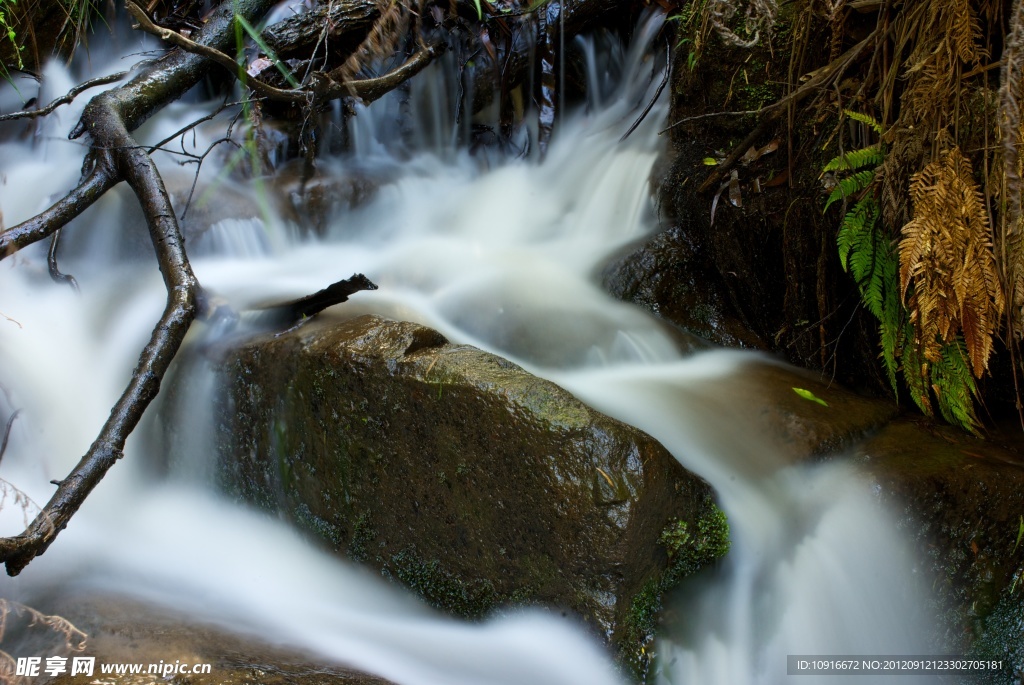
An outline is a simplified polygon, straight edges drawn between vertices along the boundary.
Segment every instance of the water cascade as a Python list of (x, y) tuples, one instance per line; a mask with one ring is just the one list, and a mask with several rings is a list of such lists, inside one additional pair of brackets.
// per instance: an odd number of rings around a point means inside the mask
[[(211, 157), (204, 165), (198, 185), (251, 211), (219, 219), (194, 245), (194, 266), (201, 283), (238, 306), (307, 294), (354, 272), (364, 272), (381, 287), (346, 304), (345, 314), (366, 311), (434, 326), (451, 339), (488, 349), (559, 383), (592, 405), (655, 436), (685, 465), (713, 483), (731, 520), (733, 547), (722, 566), (696, 580), (677, 600), (683, 620), (658, 641), (657, 682), (729, 685), (784, 682), (787, 654), (924, 653), (920, 592), (916, 586), (912, 560), (866, 488), (843, 466), (789, 466), (764, 437), (738, 423), (732, 409), (746, 400), (723, 381), (772, 360), (734, 350), (686, 354), (653, 316), (604, 295), (594, 275), (609, 254), (657, 229), (648, 177), (661, 148), (662, 102), (626, 141), (618, 142), (658, 80), (663, 58), (646, 57), (644, 39), (615, 68), (632, 88), (612, 90), (607, 68), (591, 70), (591, 106), (562, 119), (544, 164), (493, 153), (473, 157), (457, 148), (441, 67), (413, 83), (416, 103), (439, 103), (408, 150), (390, 144), (398, 103), (386, 98), (349, 121), (355, 152), (319, 163), (330, 173), (357, 171), (382, 180), (369, 202), (335, 212), (323, 238), (299, 237), (283, 218), (252, 209), (265, 189), (234, 186)], [(599, 685), (623, 682), (602, 649), (577, 626), (540, 611), (513, 613), (479, 624), (463, 624), (428, 611), (394, 587), (312, 548), (284, 525), (221, 501), (200, 476), (213, 453), (200, 428), (210, 411), (197, 400), (176, 475), (156, 478), (148, 468), (146, 431), (129, 439), (127, 457), (105, 479), (54, 546), (17, 579), (2, 581), (7, 593), (37, 592), (71, 583), (137, 597), (304, 649), (406, 685)], [(70, 228), (63, 267), (81, 283), (81, 295), (48, 281), (44, 251), (25, 251), (0, 267), (0, 379), (6, 394), (0, 405), (21, 408), (1, 474), (40, 503), (86, 449), (120, 392), (163, 304), (165, 293), (128, 194), (113, 193)], [(76, 180), (82, 149), (64, 138), (80, 103), (41, 123), (33, 139), (4, 141), (0, 203), (7, 226), (33, 215)], [(175, 104), (146, 125), (139, 140), (158, 140), (196, 117), (195, 105)], [(194, 168), (179, 166), (173, 155), (157, 155), (170, 188), (188, 187)], [(223, 122), (213, 121), (186, 144), (200, 150), (223, 132)], [(57, 94), (73, 83), (59, 68), (50, 68), (44, 83)], [(8, 505), (1, 514), (8, 534), (21, 526), (20, 512)], [(211, 198), (199, 191), (195, 211), (210, 211)], [(601, 44), (585, 43), (582, 53), (602, 53)], [(206, 335), (197, 323), (192, 343)]]

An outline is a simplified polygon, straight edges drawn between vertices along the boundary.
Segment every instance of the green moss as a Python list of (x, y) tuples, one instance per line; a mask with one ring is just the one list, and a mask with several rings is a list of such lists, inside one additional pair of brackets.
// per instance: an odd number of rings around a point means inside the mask
[(698, 519), (696, 534), (691, 533), (689, 525), (684, 521), (678, 519), (671, 522), (663, 531), (658, 542), (667, 549), (671, 565), (664, 575), (668, 585), (666, 590), (687, 576), (722, 557), (728, 552), (730, 546), (728, 521), (724, 512), (712, 503), (706, 515)]
[(666, 527), (659, 538), (659, 543), (666, 548), (670, 559), (674, 558), (682, 549), (688, 545), (691, 539), (688, 529), (688, 524), (684, 521), (677, 519)]
[(660, 575), (647, 581), (633, 598), (628, 615), (623, 626), (623, 649), (619, 656), (621, 661), (639, 680), (643, 681), (650, 663), (648, 648), (653, 639), (656, 627), (657, 616), (661, 609), (663, 596), (679, 584), (683, 579), (724, 556), (730, 548), (728, 520), (725, 513), (713, 503), (709, 502), (707, 512), (696, 521), (696, 533), (692, 532), (689, 524), (679, 519), (672, 520), (659, 535), (659, 543), (666, 549), (670, 562), (668, 569)]
[(408, 547), (391, 557), (388, 569), (392, 575), (434, 607), (463, 618), (474, 620), (483, 618), (499, 604), (500, 598), (492, 584), (488, 580), (478, 579), (467, 581), (463, 580), (446, 570), (438, 560), (425, 560), (418, 556), (414, 547)]
[(765, 68), (764, 63), (755, 63), (743, 69), (737, 77), (737, 82), (742, 83), (736, 88), (737, 100), (742, 109), (754, 111), (762, 108), (777, 101), (780, 96), (779, 87), (764, 80)]
[(620, 661), (639, 681), (643, 681), (649, 666), (650, 660), (648, 649), (654, 637), (657, 616), (662, 606), (662, 578), (651, 578), (633, 598), (628, 615), (623, 625), (623, 649), (620, 655)]
[(370, 546), (376, 538), (376, 533), (370, 523), (368, 513), (364, 512), (357, 517), (347, 553), (350, 559), (359, 563), (366, 562), (369, 558)]
[(342, 532), (338, 527), (315, 515), (307, 505), (303, 503), (294, 508), (293, 515), (296, 524), (328, 543), (335, 549), (340, 546), (342, 539)]

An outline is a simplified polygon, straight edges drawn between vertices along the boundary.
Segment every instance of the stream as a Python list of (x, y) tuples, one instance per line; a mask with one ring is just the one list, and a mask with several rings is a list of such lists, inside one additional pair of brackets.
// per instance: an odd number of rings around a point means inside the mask
[[(383, 98), (349, 122), (353, 152), (319, 160), (326, 176), (361, 174), (380, 181), (366, 202), (332, 212), (324, 237), (303, 236), (267, 202), (265, 185), (227, 180), (231, 151), (206, 159), (191, 212), (231, 212), (189, 243), (199, 281), (238, 308), (306, 294), (362, 271), (381, 287), (339, 307), (340, 314), (371, 313), (428, 324), (452, 340), (497, 353), (565, 387), (595, 408), (654, 435), (683, 465), (711, 482), (730, 521), (733, 547), (722, 564), (685, 584), (671, 603), (678, 620), (658, 638), (652, 683), (749, 685), (787, 682), (786, 655), (927, 654), (926, 589), (917, 585), (915, 560), (869, 489), (843, 463), (795, 466), (733, 411), (748, 399), (724, 382), (753, 365), (779, 363), (755, 353), (724, 349), (685, 353), (653, 315), (605, 295), (597, 277), (608, 258), (659, 228), (648, 177), (662, 149), (666, 94), (634, 134), (619, 142), (658, 83), (664, 59), (645, 53), (660, 20), (652, 18), (628, 51), (606, 36), (576, 46), (591, 59), (588, 105), (561, 118), (544, 164), (490, 147), (471, 157), (458, 143), (469, 123), (452, 120), (453, 66), (445, 61), (413, 81), (414, 130), (400, 135), (398, 97)], [(154, 416), (129, 439), (125, 459), (110, 472), (56, 543), (19, 578), (0, 581), (0, 593), (15, 596), (73, 585), (126, 595), (305, 650), (404, 685), (610, 685), (625, 682), (601, 646), (579, 626), (542, 610), (512, 612), (477, 625), (437, 615), (389, 584), (314, 548), (284, 524), (226, 502), (212, 488), (209, 420), (212, 373), (200, 363), (174, 472), (158, 477), (152, 465)], [(48, 280), (44, 249), (29, 249), (0, 265), (0, 409), (20, 408), (0, 475), (41, 503), (87, 449), (120, 394), (164, 304), (165, 293), (135, 201), (122, 186), (68, 229), (61, 267), (79, 279), (81, 294)], [(0, 209), (7, 227), (34, 214), (76, 182), (84, 148), (65, 139), (87, 97), (22, 137), (1, 143)], [(137, 133), (139, 141), (158, 141), (208, 110), (205, 103), (177, 102)], [(171, 191), (187, 191), (195, 169), (172, 154), (155, 155)], [(225, 118), (202, 125), (184, 145), (199, 152), (224, 133)], [(61, 94), (76, 80), (56, 65), (46, 72), (46, 93)], [(21, 529), (21, 512), (10, 504), (0, 514), (6, 535)], [(196, 323), (186, 344), (201, 343), (210, 330)], [(845, 676), (841, 683), (878, 682)]]

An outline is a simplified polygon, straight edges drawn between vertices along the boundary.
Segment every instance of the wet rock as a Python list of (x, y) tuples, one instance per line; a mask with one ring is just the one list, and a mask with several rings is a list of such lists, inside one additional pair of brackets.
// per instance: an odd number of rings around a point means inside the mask
[(994, 432), (985, 440), (924, 420), (896, 420), (857, 449), (859, 461), (874, 483), (880, 499), (898, 514), (898, 525), (909, 533), (925, 566), (921, 572), (931, 577), (935, 608), (943, 616), (935, 636), (937, 644), (965, 651), (973, 645), (973, 653), (980, 657), (1011, 660), (1019, 673), (1012, 682), (1019, 682), (1024, 670), (1024, 607), (1021, 598), (1024, 563), (1024, 540), (1017, 540), (1024, 523), (1024, 448), (1017, 426)]
[[(618, 264), (609, 283), (612, 293), (657, 311), (664, 317), (718, 344), (768, 349), (805, 368), (823, 369), (847, 386), (875, 394), (888, 393), (888, 382), (878, 360), (878, 323), (860, 304), (858, 288), (839, 262), (834, 236), (842, 216), (838, 206), (823, 214), (825, 195), (819, 174), (834, 152), (823, 148), (823, 129), (834, 130), (809, 109), (791, 121), (742, 116), (706, 116), (718, 112), (759, 110), (783, 97), (787, 60), (779, 60), (767, 42), (749, 50), (720, 42), (706, 45), (695, 64), (687, 63), (694, 53), (675, 52), (666, 151), (658, 183), (659, 217), (667, 230)], [(754, 132), (748, 151), (721, 180), (702, 190), (720, 163)], [(810, 32), (807, 55), (828, 55), (823, 33)], [(721, 74), (761, 74), (741, 84)]]
[(384, 167), (352, 169), (351, 164), (344, 168), (338, 167), (325, 172), (318, 170), (308, 179), (304, 178), (301, 164), (292, 163), (285, 166), (269, 180), (282, 215), (301, 229), (319, 235), (326, 233), (332, 221), (340, 211), (357, 208), (374, 198), (381, 186), (393, 181), (393, 174)]
[[(862, 397), (817, 374), (764, 358), (746, 364), (741, 371), (689, 390), (700, 395), (699, 411), (707, 411), (706, 422), (724, 421), (718, 433), (726, 440), (742, 426), (757, 435), (772, 449), (766, 450), (761, 464), (766, 473), (783, 466), (825, 456), (853, 446), (882, 427), (897, 414), (897, 406), (891, 402)], [(736, 468), (750, 468), (740, 459)], [(735, 451), (743, 449), (739, 443)]]
[[(342, 322), (317, 321), (281, 336), (256, 338), (229, 354), (223, 365), (228, 384), (221, 420), (221, 474), (225, 486), (268, 510), (281, 511), (335, 552), (367, 564), (418, 593), (432, 605), (467, 618), (478, 618), (506, 604), (545, 604), (576, 614), (614, 644), (633, 667), (643, 668), (641, 647), (648, 638), (666, 581), (694, 571), (724, 553), (729, 533), (705, 482), (684, 470), (653, 438), (594, 411), (554, 384), (534, 377), (512, 363), (469, 346), (450, 344), (437, 332), (419, 325), (362, 316)], [(662, 539), (664, 530), (682, 525), (699, 532), (671, 560)]]
[[(30, 626), (14, 617), (4, 640), (4, 648), (14, 657), (41, 656), (43, 668), (49, 656), (67, 656), (68, 672), (53, 677), (43, 676), (31, 681), (53, 685), (153, 685), (160, 682), (176, 685), (388, 685), (388, 681), (338, 666), (324, 665), (324, 659), (267, 643), (255, 638), (235, 635), (220, 627), (197, 623), (188, 617), (135, 600), (103, 595), (59, 594), (50, 596), (37, 609), (67, 620), (89, 636), (82, 651), (66, 650), (61, 634), (42, 625)], [(95, 657), (94, 675), (70, 675), (71, 659), (76, 656)], [(101, 665), (141, 664), (142, 674), (102, 674)], [(191, 667), (209, 665), (209, 673), (180, 673), (183, 666)], [(152, 664), (157, 673), (146, 673)]]
[(723, 294), (718, 274), (706, 267), (702, 248), (696, 243), (694, 235), (679, 228), (673, 228), (658, 234), (632, 252), (612, 261), (604, 270), (602, 279), (605, 289), (614, 297), (640, 305), (666, 320), (706, 340), (720, 345), (766, 349), (766, 344), (737, 317)]

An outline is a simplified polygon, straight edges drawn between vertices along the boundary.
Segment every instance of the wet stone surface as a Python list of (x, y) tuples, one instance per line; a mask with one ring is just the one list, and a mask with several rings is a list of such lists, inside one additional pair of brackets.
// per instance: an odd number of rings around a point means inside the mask
[[(41, 626), (28, 626), (14, 617), (3, 646), (13, 656), (41, 656), (43, 669), (48, 656), (67, 656), (67, 672), (55, 676), (41, 675), (30, 682), (52, 685), (249, 685), (389, 685), (389, 681), (326, 662), (322, 657), (302, 653), (281, 645), (272, 645), (261, 639), (237, 635), (225, 627), (198, 623), (186, 616), (136, 600), (90, 593), (51, 596), (32, 606), (41, 611), (62, 616), (88, 635), (84, 650), (68, 651), (60, 634)], [(71, 659), (77, 656), (96, 658), (93, 675), (70, 675)], [(101, 665), (141, 664), (143, 672), (139, 674), (101, 674)], [(209, 673), (175, 673), (163, 665), (209, 666)], [(151, 665), (168, 673), (147, 673)]]
[(878, 497), (896, 514), (898, 526), (908, 534), (922, 562), (922, 573), (931, 580), (932, 598), (940, 619), (934, 637), (936, 644), (987, 658), (1010, 660), (1019, 674), (990, 682), (1019, 682), (1024, 666), (1024, 603), (1021, 599), (1024, 564), (1024, 544), (1018, 544), (1024, 513), (1024, 447), (1018, 435), (1019, 426), (993, 431), (983, 440), (923, 419), (900, 419), (891, 423), (856, 449), (856, 460), (873, 483)]
[[(682, 521), (696, 530), (717, 515), (709, 485), (680, 466), (659, 443), (639, 431), (597, 413), (554, 384), (535, 377), (510, 362), (468, 346), (450, 344), (435, 330), (363, 315), (345, 322), (317, 321), (285, 334), (254, 339), (229, 354), (221, 366), (229, 381), (220, 416), (221, 476), (224, 486), (244, 500), (285, 515), (335, 553), (362, 562), (411, 589), (434, 606), (467, 619), (481, 618), (502, 605), (543, 604), (579, 616), (629, 660), (648, 638), (648, 614), (657, 609), (662, 581), (672, 564), (659, 536), (669, 525)], [(677, 555), (688, 559), (690, 572), (712, 561), (724, 548), (706, 545)]]

